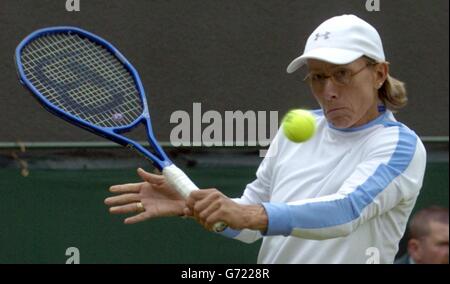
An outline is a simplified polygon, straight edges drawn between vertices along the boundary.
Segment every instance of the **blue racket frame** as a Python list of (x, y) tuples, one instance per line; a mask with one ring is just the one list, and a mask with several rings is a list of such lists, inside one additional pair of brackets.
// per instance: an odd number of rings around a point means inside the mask
[[(128, 148), (134, 149), (150, 160), (157, 169), (161, 170), (167, 166), (173, 164), (159, 144), (154, 136), (145, 92), (141, 81), (137, 71), (125, 57), (112, 44), (96, 35), (82, 29), (76, 27), (66, 26), (59, 26), (55, 27), (50, 27), (38, 30), (27, 36), (17, 47), (15, 53), (15, 58), (17, 70), (20, 81), (48, 111), (59, 117), (68, 121), (93, 133), (104, 137)], [(71, 33), (75, 33), (96, 43), (102, 46), (116, 56), (132, 76), (140, 95), (143, 112), (138, 118), (131, 123), (127, 125), (119, 127), (101, 127), (80, 119), (73, 115), (68, 113), (49, 102), (32, 84), (25, 75), (22, 64), (21, 55), (22, 49), (35, 39), (48, 34), (57, 33)], [(150, 144), (159, 157), (154, 154), (138, 143), (120, 134), (130, 131), (141, 123), (144, 123), (148, 140)]]

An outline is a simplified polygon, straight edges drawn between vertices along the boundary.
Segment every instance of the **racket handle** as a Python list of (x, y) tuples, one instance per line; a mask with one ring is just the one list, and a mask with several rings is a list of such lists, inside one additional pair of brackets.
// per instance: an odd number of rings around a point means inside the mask
[(225, 222), (220, 221), (220, 222), (215, 223), (213, 226), (213, 231), (217, 233), (219, 233), (225, 230), (228, 226)]
[(200, 189), (189, 179), (189, 178), (184, 172), (175, 165), (171, 164), (170, 166), (164, 167), (162, 172), (165, 177), (170, 185), (180, 193), (184, 199), (186, 199), (192, 191)]
[[(186, 199), (192, 191), (199, 189), (182, 170), (177, 167), (177, 166), (173, 164), (163, 168), (162, 172), (165, 177), (170, 185), (179, 193)], [(218, 222), (213, 225), (213, 232), (221, 232), (228, 227), (226, 223), (222, 222)]]

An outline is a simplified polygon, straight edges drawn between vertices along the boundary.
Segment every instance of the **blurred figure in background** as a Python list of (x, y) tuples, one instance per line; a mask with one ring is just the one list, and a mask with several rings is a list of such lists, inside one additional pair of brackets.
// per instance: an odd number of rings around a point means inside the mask
[(432, 206), (419, 211), (411, 218), (408, 229), (409, 237), (407, 245), (407, 253), (395, 262), (397, 264), (449, 264), (449, 213), (448, 208), (444, 208), (436, 206)]

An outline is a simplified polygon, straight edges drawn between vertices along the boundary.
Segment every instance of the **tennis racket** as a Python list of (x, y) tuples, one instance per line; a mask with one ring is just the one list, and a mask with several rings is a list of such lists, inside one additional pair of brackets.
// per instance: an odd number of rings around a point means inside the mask
[[(38, 30), (27, 36), (16, 48), (15, 58), (18, 74), (20, 81), (49, 112), (71, 123), (140, 153), (152, 162), (154, 166), (162, 172), (169, 184), (185, 198), (193, 191), (199, 189), (188, 176), (171, 161), (156, 140), (152, 130), (149, 111), (143, 86), (137, 71), (120, 52), (107, 41), (87, 31), (73, 27), (51, 27)], [(145, 125), (147, 137), (152, 150), (151, 152), (137, 142), (122, 135), (142, 123)], [(223, 231), (227, 226), (224, 222), (217, 222), (212, 229), (217, 232)]]

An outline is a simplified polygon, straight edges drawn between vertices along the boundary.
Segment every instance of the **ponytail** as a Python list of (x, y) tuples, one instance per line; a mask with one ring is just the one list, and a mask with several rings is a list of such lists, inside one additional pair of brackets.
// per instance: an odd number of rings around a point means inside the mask
[(388, 109), (394, 112), (398, 111), (406, 105), (408, 101), (405, 85), (403, 82), (389, 75), (386, 80), (378, 91), (379, 98), (386, 107)]
[[(407, 94), (404, 82), (401, 81), (393, 77), (388, 74), (387, 78), (381, 87), (378, 91), (378, 97), (387, 108), (393, 112), (397, 112), (406, 105), (408, 101)], [(370, 57), (364, 56), (367, 61), (371, 64), (376, 65), (374, 64), (380, 63)]]

